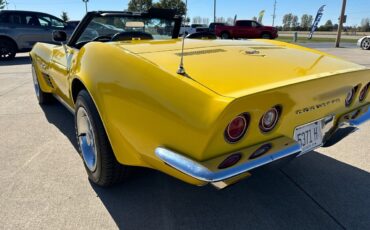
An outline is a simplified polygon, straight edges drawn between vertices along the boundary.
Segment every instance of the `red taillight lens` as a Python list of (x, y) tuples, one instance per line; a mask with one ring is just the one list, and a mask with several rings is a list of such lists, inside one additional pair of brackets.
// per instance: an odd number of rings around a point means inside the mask
[(226, 158), (218, 167), (220, 169), (225, 169), (230, 167), (236, 164), (241, 160), (242, 156), (240, 153), (235, 153), (237, 154), (234, 154)]
[(247, 114), (241, 114), (232, 120), (227, 127), (225, 131), (225, 137), (228, 142), (233, 143), (234, 143), (242, 139), (246, 132), (249, 124), (249, 115)]
[(369, 83), (361, 90), (360, 94), (359, 99), (360, 102), (364, 101), (368, 93), (369, 87), (370, 87), (370, 83)]
[(279, 120), (279, 119), (281, 112), (281, 107), (279, 106), (275, 106), (267, 111), (262, 117), (260, 120), (260, 121), (259, 125), (262, 132), (268, 132), (274, 129)]

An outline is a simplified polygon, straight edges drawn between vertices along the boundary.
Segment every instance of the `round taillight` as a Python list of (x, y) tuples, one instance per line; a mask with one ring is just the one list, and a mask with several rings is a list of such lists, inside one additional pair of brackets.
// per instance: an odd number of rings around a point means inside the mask
[(259, 125), (262, 132), (268, 132), (274, 129), (279, 119), (280, 115), (281, 109), (279, 106), (275, 106), (267, 111), (262, 117), (260, 120), (260, 121)]
[(236, 164), (241, 160), (242, 156), (242, 154), (241, 153), (238, 153), (234, 154), (226, 158), (218, 167), (218, 169), (225, 169), (235, 165)]
[(352, 88), (347, 94), (345, 101), (345, 103), (346, 107), (350, 106), (352, 104), (355, 94), (356, 90), (355, 92), (355, 88)]
[(225, 131), (225, 137), (228, 142), (233, 143), (234, 143), (242, 139), (246, 132), (248, 127), (249, 121), (249, 115), (247, 114), (241, 114), (232, 120), (227, 127)]
[(370, 85), (370, 83), (368, 84), (362, 89), (360, 93), (359, 100), (360, 102), (364, 101), (367, 95)]
[(254, 159), (259, 157), (265, 154), (269, 151), (271, 150), (272, 146), (269, 142), (268, 144), (265, 144), (260, 147), (251, 155), (249, 159)]

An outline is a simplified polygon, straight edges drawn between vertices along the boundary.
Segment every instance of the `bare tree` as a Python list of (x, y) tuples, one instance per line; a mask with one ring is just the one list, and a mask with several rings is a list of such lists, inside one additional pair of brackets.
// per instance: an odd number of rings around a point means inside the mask
[(218, 22), (222, 23), (226, 22), (224, 17), (218, 17), (217, 19), (216, 17), (216, 22)]
[(199, 16), (195, 16), (197, 17), (193, 17), (193, 24), (201, 24), (202, 20), (203, 19)]
[(202, 18), (202, 24), (208, 25), (209, 24), (210, 20), (209, 18)]
[(63, 11), (61, 15), (61, 19), (65, 22), (69, 21), (69, 17), (67, 12)]
[(296, 30), (299, 25), (299, 21), (298, 16), (294, 15), (293, 14), (292, 20), (292, 24), (291, 25), (292, 29)]
[(301, 25), (302, 29), (306, 31), (310, 29), (311, 26), (313, 21), (313, 17), (312, 15), (304, 14), (303, 16), (302, 14), (301, 21)]
[(370, 18), (364, 18), (363, 20), (362, 18), (361, 25), (361, 31), (364, 32), (369, 32), (370, 30)]
[(227, 24), (232, 25), (234, 24), (234, 18), (230, 17), (228, 17), (226, 21)]
[(7, 2), (4, 0), (0, 0), (0, 9), (4, 9), (6, 6)]
[(154, 7), (170, 9), (176, 9), (178, 13), (178, 14), (183, 16), (185, 15), (187, 10), (184, 1), (180, 0), (160, 0), (160, 1), (152, 5), (154, 6)]
[(291, 26), (292, 26), (293, 14), (291, 13), (287, 14), (286, 13), (283, 17), (283, 30), (290, 30)]
[(151, 8), (153, 4), (152, 5), (152, 0), (130, 0), (128, 4), (128, 10), (131, 11), (141, 12), (146, 11)]

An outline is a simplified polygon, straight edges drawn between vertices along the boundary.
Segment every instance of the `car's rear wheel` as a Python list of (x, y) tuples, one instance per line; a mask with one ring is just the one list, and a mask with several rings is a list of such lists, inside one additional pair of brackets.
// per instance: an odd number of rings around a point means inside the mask
[(262, 39), (271, 39), (272, 37), (270, 33), (263, 33), (261, 36)]
[(89, 179), (95, 184), (105, 187), (110, 186), (121, 181), (127, 177), (130, 170), (129, 166), (124, 166), (118, 163), (115, 157), (103, 125), (97, 110), (92, 99), (86, 90), (81, 90), (77, 97), (75, 108), (75, 115), (76, 133), (81, 156), (83, 160)]
[(226, 32), (224, 32), (221, 34), (221, 38), (224, 39), (230, 39), (230, 34)]
[(17, 48), (13, 41), (9, 40), (11, 39), (4, 38), (0, 38), (0, 60), (4, 61), (13, 59), (15, 57), (17, 50)]
[(32, 72), (34, 88), (37, 99), (40, 105), (46, 104), (50, 103), (53, 99), (51, 94), (43, 92), (41, 88), (40, 87), (36, 72), (34, 67), (32, 64)]
[(370, 50), (370, 38), (365, 38), (361, 43), (361, 48), (365, 50)]

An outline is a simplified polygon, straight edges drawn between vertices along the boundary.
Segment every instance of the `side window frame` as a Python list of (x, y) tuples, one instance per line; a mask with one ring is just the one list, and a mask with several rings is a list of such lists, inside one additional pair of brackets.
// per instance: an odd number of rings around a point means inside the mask
[[(2, 13), (0, 15), (0, 24), (10, 24), (10, 13), (6, 12)], [(3, 22), (2, 19), (5, 19)]]

